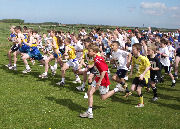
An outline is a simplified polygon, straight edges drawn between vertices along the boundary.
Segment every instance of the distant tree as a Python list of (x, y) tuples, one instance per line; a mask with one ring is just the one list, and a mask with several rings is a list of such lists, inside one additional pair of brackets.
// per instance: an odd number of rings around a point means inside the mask
[(23, 24), (24, 22), (24, 20), (20, 19), (3, 19), (1, 20), (0, 21), (0, 22), (9, 23), (16, 23)]

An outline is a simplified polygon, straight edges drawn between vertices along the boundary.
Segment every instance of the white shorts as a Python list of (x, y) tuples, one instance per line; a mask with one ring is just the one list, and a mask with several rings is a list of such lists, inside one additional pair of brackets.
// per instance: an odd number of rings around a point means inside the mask
[(67, 62), (66, 63), (69, 67), (73, 67), (74, 70), (78, 70), (79, 65), (79, 61), (78, 63), (77, 59), (71, 59)]
[[(108, 91), (109, 93), (109, 86), (105, 87), (107, 86), (99, 86), (99, 89), (100, 95), (105, 95)], [(96, 81), (93, 81), (91, 85), (92, 87), (96, 87)]]

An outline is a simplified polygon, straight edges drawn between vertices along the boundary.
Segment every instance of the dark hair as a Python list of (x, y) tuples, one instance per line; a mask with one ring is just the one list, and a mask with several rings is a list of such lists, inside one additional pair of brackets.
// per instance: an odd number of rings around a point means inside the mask
[(85, 42), (91, 43), (93, 41), (89, 38), (91, 37), (88, 37), (84, 39), (84, 43)]
[(142, 45), (140, 43), (136, 43), (132, 45), (134, 46), (132, 47), (137, 47), (135, 48), (139, 51), (142, 51)]
[(167, 40), (163, 38), (163, 40), (162, 38), (160, 42), (166, 45), (167, 45)]
[(62, 37), (56, 36), (57, 40), (58, 47), (59, 46), (61, 46), (63, 42), (64, 41), (60, 38)]
[(20, 26), (16, 26), (15, 28), (16, 30), (20, 30), (21, 32), (22, 28)]
[(116, 44), (119, 46), (120, 46), (120, 45), (118, 41), (114, 41), (111, 43)]
[(28, 30), (27, 26), (23, 26), (23, 28), (24, 30)]

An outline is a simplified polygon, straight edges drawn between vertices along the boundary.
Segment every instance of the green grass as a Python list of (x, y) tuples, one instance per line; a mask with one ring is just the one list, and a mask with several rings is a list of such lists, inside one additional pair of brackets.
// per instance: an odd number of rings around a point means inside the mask
[[(151, 99), (153, 95), (151, 90), (148, 94), (143, 88), (145, 107), (136, 109), (134, 106), (138, 103), (139, 99), (135, 92), (128, 99), (124, 98), (122, 93), (118, 93), (104, 101), (100, 100), (98, 91), (94, 96), (94, 107), (93, 111), (94, 115), (94, 119), (81, 119), (79, 116), (80, 113), (86, 110), (88, 105), (87, 100), (83, 98), (84, 94), (83, 92), (79, 92), (75, 90), (76, 85), (71, 83), (75, 78), (70, 69), (66, 75), (66, 86), (62, 87), (58, 87), (55, 83), (61, 79), (60, 68), (58, 68), (58, 71), (54, 78), (51, 76), (47, 79), (39, 79), (38, 75), (43, 72), (43, 68), (36, 62), (35, 66), (31, 66), (32, 72), (26, 75), (22, 74), (22, 70), (24, 70), (24, 66), (22, 60), (18, 57), (18, 70), (14, 71), (8, 70), (4, 65), (8, 63), (7, 52), (11, 44), (6, 40), (9, 33), (9, 24), (0, 24), (0, 99), (0, 128), (11, 129), (11, 128), (22, 129), (20, 128), (29, 129), (35, 128), (38, 129), (46, 129), (50, 128), (55, 129), (66, 128), (64, 129), (72, 128), (79, 129), (83, 128), (88, 129), (111, 129), (122, 128), (145, 129), (149, 128), (162, 129), (175, 129), (180, 127), (180, 94), (179, 96), (180, 88), (179, 79), (175, 88), (170, 87), (171, 82), (168, 76), (166, 77), (165, 82), (157, 85), (160, 99), (156, 102), (152, 102)], [(116, 86), (113, 81), (109, 88), (112, 89)], [(132, 79), (128, 81), (129, 86), (131, 85)], [(112, 73), (114, 73), (116, 69), (111, 69)]]

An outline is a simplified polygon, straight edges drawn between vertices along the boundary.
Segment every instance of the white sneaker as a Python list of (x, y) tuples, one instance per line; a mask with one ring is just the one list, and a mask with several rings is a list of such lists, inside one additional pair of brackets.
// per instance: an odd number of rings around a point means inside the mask
[(83, 118), (88, 118), (92, 119), (93, 117), (93, 113), (91, 113), (87, 111), (85, 112), (80, 114), (80, 117)]
[(41, 78), (48, 78), (48, 75), (44, 73), (38, 76)]
[(74, 81), (73, 82), (74, 84), (81, 83), (81, 81), (79, 77), (78, 79), (77, 79)]
[(144, 104), (140, 104), (140, 103), (134, 107), (139, 107), (137, 108), (141, 107), (144, 107)]
[(63, 81), (56, 83), (57, 85), (64, 86), (65, 84), (65, 82), (61, 82)]
[(17, 67), (16, 66), (12, 66), (12, 68), (11, 69), (16, 71), (17, 69)]
[(56, 72), (56, 68), (55, 70), (54, 66), (50, 66), (51, 71), (53, 76), (55, 76)]
[(7, 68), (13, 67), (9, 64), (4, 66), (8, 67)]
[(31, 72), (31, 69), (24, 69), (26, 70), (22, 71), (22, 73), (27, 74), (25, 73)]
[(87, 93), (85, 93), (84, 98), (87, 99), (88, 99), (88, 97)]
[(122, 86), (121, 84), (117, 84), (116, 87), (117, 89), (118, 87), (119, 92), (125, 92), (125, 90)]
[(85, 88), (83, 86), (79, 86), (75, 88), (79, 91), (85, 91)]
[(128, 80), (128, 76), (125, 76), (124, 79), (127, 80)]

